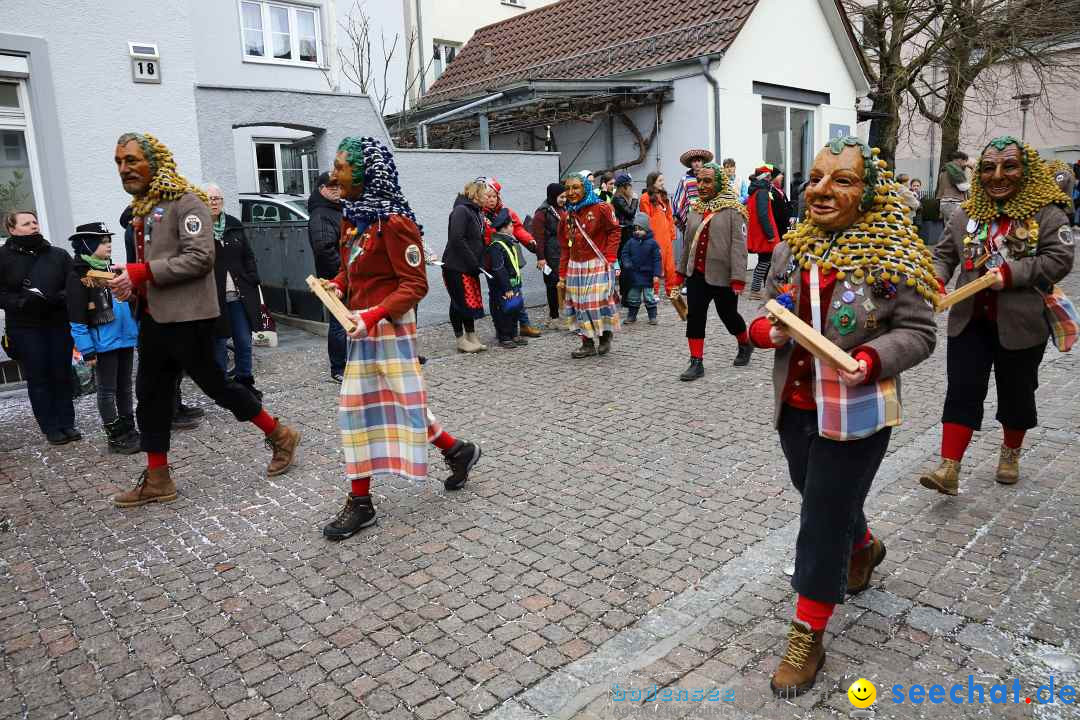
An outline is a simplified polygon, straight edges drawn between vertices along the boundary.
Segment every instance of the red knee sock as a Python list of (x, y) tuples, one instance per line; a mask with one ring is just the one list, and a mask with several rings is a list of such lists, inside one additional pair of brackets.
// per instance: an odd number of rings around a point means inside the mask
[(862, 550), (872, 544), (873, 538), (868, 528), (864, 536), (856, 540), (853, 545), (853, 550), (856, 551)]
[(443, 451), (449, 450), (454, 445), (456, 441), (454, 437), (444, 430), (432, 440), (432, 443), (439, 449)]
[(688, 343), (690, 354), (692, 358), (701, 359), (703, 358), (704, 338), (688, 338)]
[(370, 477), (355, 479), (351, 480), (351, 495), (355, 497), (367, 497), (370, 493)]
[(749, 345), (750, 341), (748, 331), (745, 330), (736, 336), (737, 342), (741, 345)]
[(147, 452), (147, 466), (150, 470), (165, 467), (168, 465), (167, 457), (167, 453)]
[(941, 446), (941, 456), (945, 459), (953, 460), (957, 462), (961, 461), (972, 438), (973, 429), (959, 424), (945, 422), (943, 428)]
[(250, 421), (254, 424), (267, 435), (271, 434), (276, 429), (278, 422), (275, 418), (268, 414), (266, 410), (263, 409)]
[(799, 594), (796, 606), (796, 618), (808, 624), (813, 631), (820, 631), (825, 629), (834, 610), (835, 604), (816, 601)]
[(1026, 432), (1025, 430), (1017, 430), (1003, 427), (1004, 443), (1005, 446), (1011, 449), (1018, 449), (1022, 447)]

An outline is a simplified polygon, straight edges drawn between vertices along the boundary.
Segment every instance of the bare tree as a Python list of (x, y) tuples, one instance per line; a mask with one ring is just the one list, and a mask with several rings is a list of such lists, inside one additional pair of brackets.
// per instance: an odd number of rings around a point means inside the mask
[(391, 93), (389, 78), (400, 37), (396, 32), (388, 48), (386, 34), (379, 30), (379, 56), (373, 54), (373, 30), (371, 20), (360, 0), (354, 0), (347, 15), (339, 24), (345, 40), (337, 45), (338, 62), (343, 76), (364, 94), (372, 98), (381, 115), (385, 114)]

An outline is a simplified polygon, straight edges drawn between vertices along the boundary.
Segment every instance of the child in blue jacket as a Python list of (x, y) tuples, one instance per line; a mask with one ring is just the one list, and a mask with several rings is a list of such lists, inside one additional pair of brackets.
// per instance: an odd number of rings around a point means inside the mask
[(629, 278), (626, 304), (628, 308), (627, 323), (635, 323), (643, 297), (650, 325), (658, 325), (657, 310), (658, 301), (654, 289), (662, 273), (661, 251), (653, 235), (648, 215), (639, 211), (634, 218), (634, 229), (624, 246), (620, 255), (620, 271)]
[(89, 287), (81, 282), (89, 270), (109, 271), (110, 265), (112, 235), (103, 223), (89, 223), (77, 227), (70, 239), (75, 255), (72, 272), (68, 279), (66, 294), (69, 320), (74, 341), (85, 362), (95, 368), (97, 383), (97, 404), (108, 440), (109, 452), (132, 454), (139, 451), (140, 437), (135, 427), (132, 384), (134, 353), (138, 336), (138, 325), (127, 302), (116, 300), (107, 288)]

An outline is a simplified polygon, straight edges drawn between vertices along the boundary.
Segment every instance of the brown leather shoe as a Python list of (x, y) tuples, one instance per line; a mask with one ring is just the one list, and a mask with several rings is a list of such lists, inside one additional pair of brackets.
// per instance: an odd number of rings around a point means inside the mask
[(813, 632), (805, 622), (794, 619), (788, 632), (788, 647), (769, 683), (775, 695), (785, 698), (792, 698), (811, 689), (814, 685), (818, 674), (825, 662), (826, 656), (823, 645), (824, 630)]
[(130, 490), (113, 496), (112, 500), (115, 506), (123, 508), (139, 506), (155, 502), (170, 502), (177, 498), (176, 486), (170, 475), (169, 467), (151, 469), (145, 469), (140, 476), (135, 487)]
[(1022, 451), (1019, 447), (1015, 449), (1002, 445), (1000, 452), (1000, 456), (995, 478), (998, 483), (1002, 484), (1011, 485), (1017, 483), (1020, 477), (1019, 459)]
[(267, 469), (267, 475), (271, 477), (285, 473), (295, 460), (296, 450), (300, 442), (301, 436), (299, 432), (291, 429), (283, 423), (279, 421), (276, 427), (265, 439), (266, 445), (272, 450), (273, 454)]
[(952, 496), (958, 495), (959, 477), (961, 466), (959, 462), (948, 459), (943, 459), (939, 467), (935, 470), (920, 477), (920, 484), (926, 488), (936, 490), (940, 493)]
[(530, 325), (522, 325), (520, 328), (520, 335), (529, 338), (536, 338), (541, 337), (542, 331), (537, 327)]
[(852, 553), (850, 562), (847, 589), (848, 594), (856, 594), (861, 592), (869, 586), (873, 570), (886, 558), (886, 549), (884, 545), (878, 538), (874, 537), (870, 545)]

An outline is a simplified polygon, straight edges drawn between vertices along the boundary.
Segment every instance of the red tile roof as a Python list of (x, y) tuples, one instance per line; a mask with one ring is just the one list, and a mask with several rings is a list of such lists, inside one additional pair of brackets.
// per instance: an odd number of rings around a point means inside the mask
[(460, 98), (479, 95), (525, 79), (572, 79), (601, 78), (727, 50), (759, 0), (622, 0), (613, 3), (600, 0), (563, 0), (477, 30), (446, 70), (429, 89), (420, 104), (429, 106)]

